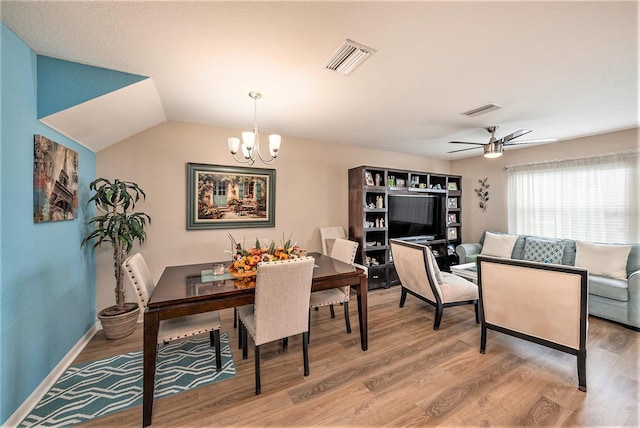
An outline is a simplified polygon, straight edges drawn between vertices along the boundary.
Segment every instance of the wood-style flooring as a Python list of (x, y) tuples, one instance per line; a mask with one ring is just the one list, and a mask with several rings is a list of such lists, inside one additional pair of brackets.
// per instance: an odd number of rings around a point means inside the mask
[[(640, 377), (639, 362), (640, 333), (601, 319), (590, 317), (587, 352), (587, 394), (578, 390), (576, 357), (489, 330), (486, 355), (479, 352), (480, 328), (474, 321), (472, 305), (445, 308), (440, 330), (433, 331), (434, 308), (409, 295), (404, 308), (399, 308), (400, 287), (386, 289), (369, 292), (369, 351), (363, 352), (360, 347), (356, 299), (352, 296), (350, 308), (353, 333), (346, 334), (342, 308), (336, 308), (336, 319), (330, 319), (328, 307), (312, 313), (310, 352), (310, 377), (302, 376), (301, 337), (290, 338), (288, 349), (283, 351), (279, 343), (263, 345), (261, 354), (262, 395), (254, 396), (254, 366), (252, 341), (247, 361), (237, 348), (237, 329), (233, 328), (232, 310), (222, 311), (223, 332), (229, 332), (237, 373), (234, 378), (155, 401), (153, 416), (153, 427), (234, 426), (250, 427), (265, 426), (284, 427), (323, 426), (327, 427), (428, 426), (639, 426)], [(131, 337), (109, 342), (100, 331), (75, 361), (82, 362), (142, 349), (142, 328), (141, 324)], [(88, 422), (86, 426), (141, 426), (142, 410), (141, 406)]]

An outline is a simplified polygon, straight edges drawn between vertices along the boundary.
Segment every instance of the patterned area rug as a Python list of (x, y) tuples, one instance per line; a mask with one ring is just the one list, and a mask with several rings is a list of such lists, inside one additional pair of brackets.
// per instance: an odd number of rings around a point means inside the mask
[[(142, 383), (143, 375), (142, 350), (105, 359), (82, 364), (68, 368), (22, 423), (20, 427), (43, 426), (69, 426), (123, 410), (142, 404)], [(222, 369), (219, 373), (215, 369), (215, 352), (210, 343), (208, 335), (184, 341), (176, 341), (158, 348), (155, 389), (155, 399), (164, 397), (233, 377), (236, 373), (227, 333), (222, 333), (221, 337)]]

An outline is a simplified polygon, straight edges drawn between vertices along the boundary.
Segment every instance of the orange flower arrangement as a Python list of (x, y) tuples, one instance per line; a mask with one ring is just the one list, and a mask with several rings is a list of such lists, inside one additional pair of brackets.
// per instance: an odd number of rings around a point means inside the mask
[(297, 258), (305, 255), (306, 251), (302, 250), (296, 245), (291, 243), (291, 239), (288, 239), (285, 243), (283, 235), (283, 244), (276, 246), (274, 241), (267, 245), (267, 243), (262, 244), (257, 238), (254, 247), (247, 249), (239, 243), (229, 234), (234, 250), (232, 263), (229, 267), (230, 272), (236, 276), (246, 276), (255, 275), (257, 271), (257, 264), (263, 261), (267, 262), (269, 261), (286, 260), (292, 258)]

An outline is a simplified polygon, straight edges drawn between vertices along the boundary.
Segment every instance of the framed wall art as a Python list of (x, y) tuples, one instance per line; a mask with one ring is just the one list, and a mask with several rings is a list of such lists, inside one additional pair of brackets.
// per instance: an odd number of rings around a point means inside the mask
[(230, 228), (275, 227), (275, 187), (276, 171), (272, 169), (267, 169), (187, 163), (187, 230)]
[(69, 220), (75, 219), (77, 215), (78, 201), (78, 153), (41, 135), (34, 135), (34, 169), (33, 173), (34, 217), (35, 223)]

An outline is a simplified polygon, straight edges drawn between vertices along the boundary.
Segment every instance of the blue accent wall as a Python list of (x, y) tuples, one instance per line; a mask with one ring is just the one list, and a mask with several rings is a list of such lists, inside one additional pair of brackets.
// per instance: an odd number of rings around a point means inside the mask
[[(90, 248), (81, 248), (80, 243), (86, 228), (87, 218), (93, 215), (93, 210), (86, 209), (89, 182), (95, 178), (96, 158), (95, 153), (37, 121), (37, 55), (6, 26), (0, 22), (1, 58), (0, 165), (0, 425), (4, 424), (93, 325), (96, 321), (96, 272), (95, 257)], [(37, 224), (33, 223), (33, 146), (34, 134), (40, 134), (79, 153), (79, 202), (77, 219)]]
[(38, 118), (42, 118), (122, 88), (148, 78), (148, 77), (87, 65), (39, 55), (37, 59), (37, 104)]

